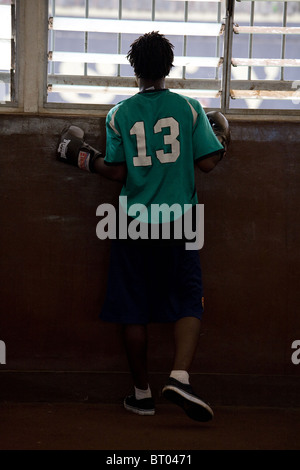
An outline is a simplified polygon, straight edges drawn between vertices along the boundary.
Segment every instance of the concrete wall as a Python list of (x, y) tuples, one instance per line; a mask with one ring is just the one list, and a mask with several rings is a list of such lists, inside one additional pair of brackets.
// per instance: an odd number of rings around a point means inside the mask
[[(95, 117), (0, 116), (1, 157), (0, 162), (0, 309), (0, 339), (6, 344), (6, 364), (0, 365), (1, 399), (35, 400), (64, 399), (118, 400), (131, 384), (120, 338), (119, 326), (100, 323), (98, 318), (105, 292), (110, 243), (96, 238), (96, 209), (100, 203), (117, 203), (120, 185), (55, 161), (55, 151), (59, 133), (66, 123), (72, 123), (86, 130), (86, 141), (103, 150), (105, 143), (104, 119)], [(201, 252), (205, 291), (206, 311), (199, 348), (193, 368), (194, 380), (212, 402), (224, 404), (272, 404), (299, 405), (299, 387), (300, 366), (292, 363), (292, 342), (300, 337), (299, 307), (300, 303), (299, 275), (300, 259), (300, 146), (299, 123), (262, 121), (232, 121), (232, 144), (228, 157), (210, 174), (197, 174), (199, 201), (205, 204), (205, 244)], [(151, 325), (150, 330), (150, 369), (157, 392), (172, 364), (172, 329), (170, 325)]]

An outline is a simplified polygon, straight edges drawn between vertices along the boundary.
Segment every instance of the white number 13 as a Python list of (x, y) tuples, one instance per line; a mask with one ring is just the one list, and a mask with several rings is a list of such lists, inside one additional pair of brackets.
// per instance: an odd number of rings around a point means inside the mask
[[(159, 119), (154, 127), (154, 133), (162, 132), (162, 128), (169, 128), (170, 130), (169, 134), (164, 134), (164, 145), (171, 145), (171, 152), (166, 153), (161, 149), (156, 151), (156, 156), (161, 163), (171, 163), (176, 161), (180, 153), (180, 143), (177, 138), (179, 135), (179, 123), (172, 117)], [(146, 139), (144, 123), (143, 121), (137, 121), (130, 130), (130, 135), (136, 135), (137, 147), (137, 156), (133, 157), (133, 162), (134, 166), (147, 166), (152, 165), (152, 161), (151, 156), (148, 156), (146, 152)]]

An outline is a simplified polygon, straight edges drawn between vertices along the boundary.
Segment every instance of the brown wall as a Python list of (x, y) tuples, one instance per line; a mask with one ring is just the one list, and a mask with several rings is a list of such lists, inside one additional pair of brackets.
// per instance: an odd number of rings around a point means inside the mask
[[(71, 372), (88, 377), (114, 377), (129, 382), (118, 326), (101, 324), (97, 317), (104, 299), (110, 242), (96, 238), (96, 209), (100, 203), (117, 203), (120, 185), (55, 161), (55, 151), (59, 133), (66, 123), (72, 123), (86, 129), (86, 141), (99, 148), (105, 147), (104, 120), (94, 117), (37, 117), (1, 115), (0, 120), (1, 155), (0, 162), (0, 293), (0, 339), (6, 343), (6, 365), (0, 365), (1, 383), (7, 385), (6, 392), (2, 390), (2, 398), (26, 396), (27, 380), (17, 392), (20, 377), (35, 377), (34, 384), (46, 373)], [(193, 368), (195, 376), (211, 393), (216, 401), (230, 403), (233, 388), (238, 391), (234, 400), (243, 403), (242, 395), (251, 395), (248, 401), (260, 403), (263, 390), (268, 386), (267, 395), (275, 385), (278, 396), (293, 404), (299, 399), (300, 364), (295, 366), (291, 360), (293, 340), (300, 339), (299, 293), (300, 241), (300, 146), (299, 123), (235, 121), (231, 123), (232, 143), (228, 157), (211, 174), (197, 174), (199, 201), (205, 203), (205, 244), (201, 252), (205, 291), (206, 314), (199, 348)], [(172, 358), (172, 331), (170, 325), (151, 325), (150, 330), (150, 369), (155, 380), (168, 373)], [(39, 389), (34, 386), (37, 400)]]

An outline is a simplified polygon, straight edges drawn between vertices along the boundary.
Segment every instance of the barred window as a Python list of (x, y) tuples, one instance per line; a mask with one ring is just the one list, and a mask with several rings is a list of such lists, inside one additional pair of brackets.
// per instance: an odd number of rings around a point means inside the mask
[(167, 35), (175, 47), (175, 66), (166, 82), (169, 88), (197, 98), (207, 107), (220, 108), (225, 111), (260, 109), (299, 109), (298, 89), (300, 84), (299, 70), (300, 62), (298, 45), (300, 29), (300, 3), (293, 1), (206, 0), (111, 0), (109, 4), (105, 1), (81, 0), (49, 0), (49, 39), (48, 102), (67, 103), (114, 104), (136, 92), (136, 85), (133, 73), (126, 59), (126, 54), (132, 41), (140, 34), (155, 30)]
[(16, 40), (15, 17), (15, 2), (12, 0), (0, 0), (0, 104), (3, 105), (10, 104), (10, 105), (16, 101), (15, 72), (15, 48)]
[(299, 44), (300, 24), (300, 1), (253, 1), (241, 0), (236, 2), (233, 29), (232, 52), (229, 51), (231, 59), (230, 108), (270, 109), (299, 109), (300, 97), (300, 52)]
[(199, 98), (207, 106), (220, 107), (222, 69), (224, 44), (222, 19), (225, 14), (224, 1), (142, 0), (116, 0), (106, 1), (80, 0), (76, 1), (60, 0), (49, 0), (49, 35), (48, 102), (113, 104), (137, 91), (133, 71), (126, 58), (130, 45), (139, 35), (152, 31), (158, 31), (168, 37), (174, 46), (175, 59), (173, 68), (168, 79), (168, 87), (177, 91), (184, 90), (185, 94)]
[(126, 58), (131, 43), (140, 35), (152, 31), (158, 31), (166, 36), (174, 45), (175, 60), (174, 67), (165, 83), (169, 89), (198, 99), (205, 108), (219, 109), (228, 114), (265, 114), (300, 115), (300, 79), (299, 66), (300, 2), (293, 0), (115, 0), (56, 0), (0, 0), (0, 108), (6, 107), (6, 111), (47, 112), (71, 108), (79, 113), (84, 109), (93, 109), (105, 113), (113, 105), (137, 92), (137, 85), (134, 73)]

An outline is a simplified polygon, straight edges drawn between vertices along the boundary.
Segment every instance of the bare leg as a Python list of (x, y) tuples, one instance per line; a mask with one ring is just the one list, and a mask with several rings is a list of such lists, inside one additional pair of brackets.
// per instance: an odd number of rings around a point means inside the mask
[(135, 387), (144, 390), (148, 388), (148, 380), (147, 357), (147, 347), (148, 343), (147, 332), (147, 325), (138, 325), (130, 324), (128, 325), (124, 325), (123, 330), (123, 334), (125, 347), (129, 366)]
[(189, 371), (194, 358), (199, 339), (200, 330), (201, 324), (200, 320), (194, 317), (183, 317), (175, 323), (174, 329), (175, 349), (175, 356), (173, 366), (173, 370), (180, 370)]
[(198, 342), (200, 330), (201, 321), (193, 317), (185, 317), (176, 322), (175, 327), (175, 357), (170, 378), (162, 391), (164, 397), (173, 403), (181, 407), (190, 418), (195, 420), (204, 422), (209, 421), (213, 418), (213, 412), (209, 405), (199, 398), (194, 392), (188, 380), (188, 372), (191, 366), (196, 350)]

